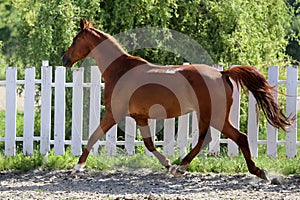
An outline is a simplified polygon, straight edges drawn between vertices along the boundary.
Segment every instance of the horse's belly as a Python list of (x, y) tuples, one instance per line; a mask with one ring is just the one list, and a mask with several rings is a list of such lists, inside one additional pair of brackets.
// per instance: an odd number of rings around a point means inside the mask
[(193, 106), (189, 98), (184, 97), (184, 101), (182, 96), (186, 94), (173, 93), (170, 89), (163, 86), (155, 84), (149, 84), (141, 87), (134, 92), (131, 97), (129, 103), (129, 113), (132, 117), (133, 115), (148, 117), (146, 118), (161, 119), (170, 118), (182, 115), (193, 110)]

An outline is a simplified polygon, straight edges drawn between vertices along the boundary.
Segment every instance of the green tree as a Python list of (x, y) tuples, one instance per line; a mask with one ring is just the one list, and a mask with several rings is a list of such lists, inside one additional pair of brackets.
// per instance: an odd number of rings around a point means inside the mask
[[(78, 23), (81, 18), (85, 17), (93, 21), (95, 26), (102, 24), (101, 29), (113, 35), (128, 30), (141, 27), (155, 27), (171, 29), (185, 34), (194, 39), (206, 50), (216, 63), (228, 66), (232, 64), (255, 65), (265, 72), (268, 65), (285, 65), (288, 58), (286, 51), (291, 26), (295, 10), (284, 0), (255, 1), (247, 0), (168, 0), (164, 1), (148, 0), (116, 0), (110, 1), (98, 0), (84, 1), (68, 0), (61, 1), (33, 0), (5, 0), (7, 6), (0, 5), (0, 10), (15, 11), (13, 15), (6, 12), (0, 14), (4, 19), (3, 24), (0, 23), (0, 28), (9, 24), (11, 35), (6, 35), (10, 41), (14, 34), (14, 42), (9, 45), (4, 41), (4, 49), (9, 46), (13, 50), (9, 56), (5, 55), (10, 65), (27, 66), (41, 66), (41, 60), (49, 60), (52, 66), (61, 65), (61, 57), (71, 43), (79, 28)], [(155, 63), (168, 64), (177, 64), (186, 61), (178, 55), (159, 49), (144, 49), (131, 52)], [(70, 103), (71, 98), (67, 97), (67, 108), (71, 108)], [(39, 67), (36, 72), (39, 74)]]
[(293, 8), (294, 12), (293, 20), (291, 28), (289, 30), (290, 33), (288, 38), (289, 40), (289, 42), (286, 49), (286, 53), (291, 56), (295, 63), (300, 61), (300, 44), (299, 46), (300, 38), (300, 19), (299, 10), (300, 4), (299, 0), (290, 0), (288, 1), (291, 7)]
[[(288, 30), (291, 26), (293, 15), (293, 9), (283, 0), (258, 1), (242, 0), (229, 1), (221, 0), (206, 1), (200, 0), (174, 0), (162, 1), (145, 0), (141, 1), (133, 0), (124, 0), (104, 1), (100, 0), (86, 1), (77, 1), (73, 0), (57, 1), (13, 0), (13, 7), (18, 10), (19, 21), (15, 25), (18, 29), (18, 44), (15, 58), (24, 66), (32, 65), (39, 66), (42, 59), (47, 59), (55, 65), (59, 65), (61, 56), (70, 44), (78, 29), (79, 18), (86, 17), (90, 20), (94, 20), (96, 25), (101, 23), (103, 30), (113, 35), (130, 29), (147, 26), (172, 29), (184, 33), (199, 42), (209, 53), (215, 62), (220, 64), (246, 64), (264, 66), (282, 63), (286, 58), (285, 50), (288, 43), (287, 36)], [(151, 61), (166, 64), (174, 64), (182, 61), (175, 55), (157, 49), (147, 50), (133, 52)]]

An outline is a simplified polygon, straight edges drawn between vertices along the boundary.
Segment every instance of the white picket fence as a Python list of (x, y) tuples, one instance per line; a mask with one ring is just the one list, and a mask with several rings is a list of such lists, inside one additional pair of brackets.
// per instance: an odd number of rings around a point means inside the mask
[[(101, 93), (101, 88), (105, 86), (101, 82), (101, 76), (97, 66), (91, 66), (91, 83), (83, 83), (83, 68), (73, 69), (73, 82), (66, 82), (66, 68), (60, 66), (55, 68), (55, 82), (52, 81), (52, 67), (48, 65), (48, 61), (43, 61), (43, 65), (41, 68), (41, 79), (35, 79), (35, 67), (30, 67), (25, 69), (25, 80), (17, 80), (17, 69), (13, 67), (8, 67), (6, 71), (6, 81), (0, 81), (0, 85), (6, 85), (6, 112), (5, 137), (0, 139), (0, 143), (5, 143), (5, 156), (14, 156), (16, 152), (16, 142), (23, 142), (23, 149), (24, 155), (32, 155), (34, 152), (34, 141), (40, 142), (40, 154), (47, 154), (53, 145), (55, 155), (64, 155), (66, 146), (71, 145), (71, 152), (75, 155), (80, 155), (82, 151), (82, 146), (86, 144), (87, 140), (82, 139), (83, 115), (83, 88), (90, 87), (89, 133), (90, 134), (94, 131), (100, 121)], [(258, 145), (262, 144), (267, 146), (267, 155), (273, 157), (277, 157), (277, 149), (278, 145), (286, 145), (286, 157), (295, 157), (297, 153), (297, 147), (300, 143), (297, 139), (297, 123), (287, 129), (286, 137), (286, 141), (278, 141), (278, 130), (268, 124), (267, 133), (267, 140), (259, 140), (258, 137), (259, 132), (257, 106), (254, 98), (250, 93), (249, 97), (248, 118), (248, 138), (252, 155), (254, 157), (258, 157)], [(179, 149), (180, 155), (185, 155), (189, 145), (195, 146), (197, 139), (197, 120), (194, 112), (178, 117), (178, 130), (175, 134), (175, 118), (163, 120), (163, 141), (155, 141), (155, 145), (162, 145), (163, 153), (167, 155), (173, 155), (176, 149)], [(108, 155), (116, 155), (118, 146), (124, 146), (125, 151), (130, 155), (135, 154), (135, 145), (143, 145), (143, 141), (137, 140), (137, 131), (135, 121), (128, 116), (125, 120), (125, 139), (121, 141), (117, 141), (118, 135), (117, 126), (114, 126), (107, 134), (105, 140), (99, 141), (94, 147), (94, 152), (97, 152), (99, 146), (105, 146)], [(268, 74), (270, 84), (276, 86), (280, 84), (285, 84), (287, 93), (286, 100), (286, 109), (287, 115), (293, 115), (297, 114), (297, 85), (300, 83), (297, 78), (298, 74), (298, 67), (287, 67), (287, 80), (278, 80), (279, 74), (279, 68), (275, 66), (269, 67)], [(212, 138), (213, 139), (208, 148), (209, 154), (220, 154), (220, 143), (228, 143), (228, 156), (236, 156), (238, 153), (238, 147), (231, 140), (221, 138), (219, 132), (211, 127)], [(24, 84), (24, 125), (22, 137), (16, 137), (16, 106), (17, 86)], [(66, 88), (72, 87), (72, 140), (65, 140), (65, 132)], [(35, 97), (36, 85), (41, 85), (41, 94), (40, 99), (41, 105), (40, 132), (39, 136), (34, 136), (34, 114), (36, 110), (35, 101)], [(240, 101), (240, 95), (238, 91), (234, 90), (234, 101), (231, 113), (231, 120), (236, 127), (239, 127)], [(52, 94), (54, 90), (54, 130), (51, 130), (51, 120)], [(156, 128), (156, 120), (151, 120), (151, 130), (154, 136)], [(51, 132), (55, 132), (51, 136)]]

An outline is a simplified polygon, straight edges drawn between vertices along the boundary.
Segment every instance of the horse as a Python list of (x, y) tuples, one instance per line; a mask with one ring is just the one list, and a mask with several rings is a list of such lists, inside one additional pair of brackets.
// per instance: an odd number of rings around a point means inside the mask
[[(105, 135), (110, 128), (121, 121), (126, 115), (133, 118), (141, 132), (145, 146), (160, 162), (169, 172), (175, 176), (184, 174), (193, 158), (212, 140), (209, 127), (213, 127), (235, 142), (241, 150), (250, 173), (262, 179), (268, 180), (266, 171), (257, 167), (252, 159), (246, 134), (241, 132), (231, 124), (229, 115), (233, 100), (232, 96), (234, 88), (232, 80), (252, 92), (259, 106), (263, 111), (269, 123), (275, 127), (284, 129), (295, 121), (290, 117), (285, 116), (282, 110), (273, 96), (275, 89), (267, 81), (263, 74), (252, 66), (238, 66), (222, 71), (207, 65), (201, 64), (178, 65), (172, 66), (160, 66), (152, 64), (144, 59), (128, 54), (112, 36), (95, 28), (85, 19), (81, 19), (79, 32), (73, 40), (71, 45), (62, 57), (63, 66), (70, 67), (75, 63), (87, 57), (95, 59), (104, 79), (104, 97), (105, 113), (103, 118), (89, 140), (72, 172), (75, 173), (80, 171), (84, 168), (88, 156), (94, 144)], [(177, 117), (195, 110), (198, 122), (198, 140), (196, 145), (181, 161), (179, 166), (173, 166), (167, 158), (157, 150), (153, 143), (149, 126), (149, 119), (163, 119)]]

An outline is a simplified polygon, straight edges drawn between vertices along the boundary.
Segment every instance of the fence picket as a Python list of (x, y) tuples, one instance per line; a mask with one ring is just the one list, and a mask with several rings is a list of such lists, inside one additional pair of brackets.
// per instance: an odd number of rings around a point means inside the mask
[[(289, 66), (288, 68), (287, 66), (287, 80), (286, 87), (287, 91), (286, 102), (286, 115), (289, 116), (297, 116), (297, 90), (298, 72), (298, 68), (293, 66)], [(286, 156), (290, 158), (292, 158), (296, 156), (297, 152), (297, 143), (296, 145), (297, 139), (297, 119), (294, 124), (286, 128)]]
[[(212, 140), (209, 144), (208, 147), (209, 145), (209, 154), (212, 155), (219, 155), (220, 153), (220, 140), (221, 132), (216, 129), (212, 127), (209, 128), (211, 129), (209, 129), (211, 133)], [(215, 67), (215, 68), (221, 71), (223, 70), (223, 66), (219, 65), (218, 65), (216, 66)]]
[[(149, 123), (151, 135), (151, 137), (154, 144), (155, 141), (156, 125), (156, 120), (152, 119), (151, 120), (150, 118)], [(153, 154), (145, 148), (145, 154), (149, 156), (153, 156)]]
[(175, 118), (171, 118), (169, 119), (165, 119), (164, 122), (164, 129), (163, 133), (164, 135), (163, 149), (163, 153), (166, 155), (172, 155), (174, 154), (175, 140)]
[[(268, 123), (267, 130), (267, 136), (268, 140), (267, 141), (267, 155), (271, 157), (277, 157), (277, 150), (278, 134), (278, 130)], [(276, 91), (277, 90), (278, 78), (279, 73), (278, 70), (278, 66), (271, 66), (270, 68), (269, 66), (268, 72), (269, 76), (268, 77), (268, 81), (270, 85), (275, 86)], [(278, 94), (274, 93), (274, 97), (277, 101), (277, 95)]]
[(114, 155), (112, 156), (116, 155), (116, 150), (117, 134), (117, 125), (114, 125), (106, 134), (106, 154), (109, 155)]
[[(230, 116), (231, 121), (234, 126), (238, 129), (239, 129), (239, 125), (240, 107), (240, 93), (239, 88), (236, 82), (232, 81), (233, 85), (233, 95), (232, 93), (233, 99), (233, 103), (231, 107)], [(238, 147), (236, 143), (235, 143), (230, 139), (228, 139), (228, 156), (229, 156), (233, 157), (238, 155)]]
[(83, 114), (83, 74), (84, 68), (82, 67), (73, 70), (73, 77), (72, 108), (72, 134), (71, 151), (73, 155), (81, 155), (82, 151), (82, 134), (83, 120), (82, 122)]
[(189, 114), (184, 114), (186, 115), (179, 116), (178, 119), (178, 129), (177, 144), (178, 149), (179, 147), (180, 153), (180, 157), (183, 158), (186, 154), (188, 142), (189, 124)]
[(50, 146), (51, 126), (51, 103), (52, 89), (51, 85), (52, 81), (52, 67), (50, 66), (49, 65), (48, 61), (43, 61), (41, 71), (41, 80), (42, 78), (41, 87), (41, 103), (42, 101), (41, 108), (41, 119), (40, 132), (41, 130), (40, 152), (42, 155), (46, 155), (50, 150)]
[[(100, 122), (101, 101), (101, 76), (100, 71), (97, 66), (92, 66), (91, 71), (91, 77), (90, 96), (90, 103), (89, 130), (89, 137), (91, 136), (98, 126)], [(97, 141), (93, 147), (93, 153), (96, 154), (98, 153), (99, 143), (99, 141)]]
[(30, 67), (25, 69), (25, 86), (24, 91), (25, 89), (24, 96), (24, 121), (23, 138), (24, 136), (23, 143), (23, 154), (27, 156), (32, 155), (33, 155), (33, 146), (34, 126), (34, 111), (35, 91), (35, 69), (34, 67)]
[(65, 151), (64, 147), (65, 133), (65, 68), (63, 67), (57, 67), (55, 71), (55, 101), (54, 122), (54, 154), (57, 155), (63, 155)]
[(125, 125), (126, 123), (125, 130), (125, 148), (128, 155), (133, 155), (135, 152), (135, 147), (136, 129), (136, 124), (134, 119), (130, 117), (126, 117), (125, 120)]
[(212, 127), (210, 127), (211, 134), (212, 140), (209, 144), (209, 154), (212, 155), (219, 155), (220, 153), (220, 131), (219, 131), (216, 129)]
[(192, 142), (192, 148), (193, 148), (197, 145), (198, 141), (199, 132), (198, 121), (197, 115), (195, 111), (194, 112), (193, 111), (191, 115), (192, 117), (192, 128), (191, 132)]
[(251, 155), (254, 157), (258, 157), (258, 137), (259, 127), (258, 122), (259, 112), (257, 103), (252, 93), (250, 91), (249, 93), (248, 114), (248, 140), (250, 148)]
[(8, 156), (15, 156), (16, 146), (15, 142), (16, 138), (16, 119), (17, 101), (16, 97), (17, 93), (17, 87), (16, 83), (17, 79), (17, 69), (14, 67), (8, 67), (6, 70), (6, 113), (5, 134), (5, 155)]

